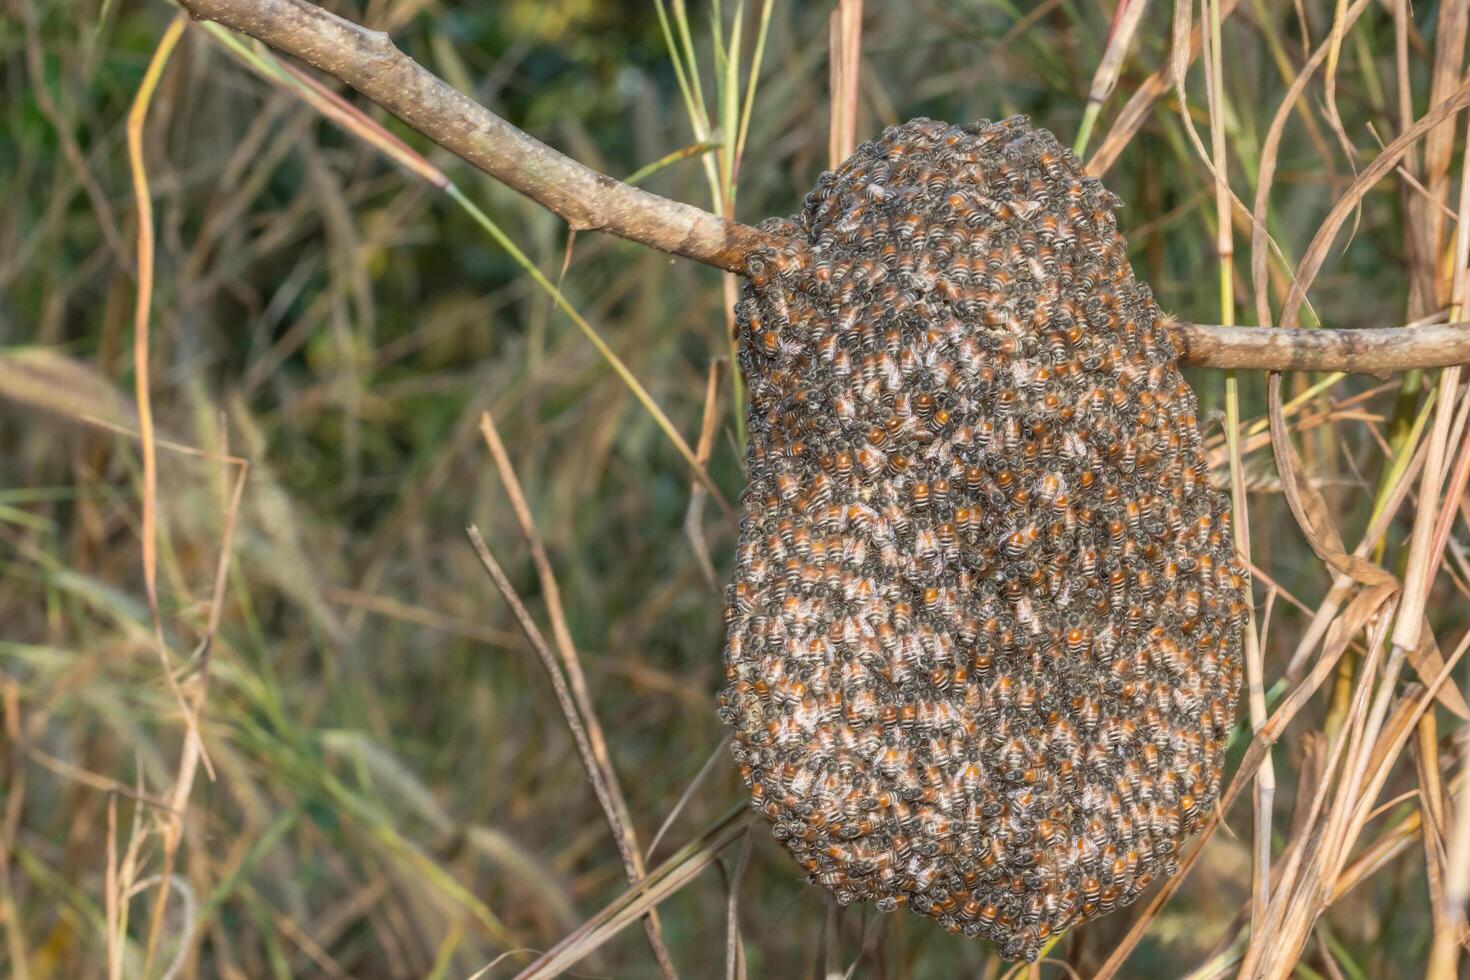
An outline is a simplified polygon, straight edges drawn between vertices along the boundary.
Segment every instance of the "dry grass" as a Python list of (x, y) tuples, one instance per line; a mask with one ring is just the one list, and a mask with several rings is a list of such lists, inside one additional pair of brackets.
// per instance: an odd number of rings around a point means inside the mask
[[(569, 237), (557, 221), (267, 52), (213, 28), (181, 28), (166, 6), (14, 0), (0, 33), (6, 124), (0, 128), (0, 675), (0, 974), (27, 977), (670, 975), (1280, 977), (1456, 976), (1470, 887), (1463, 653), (1470, 644), (1470, 397), (1458, 367), (1387, 379), (1197, 375), (1217, 482), (1230, 487), (1256, 598), (1241, 722), (1217, 819), (1185, 855), (1186, 870), (1141, 904), (1059, 938), (1038, 967), (1014, 968), (925, 922), (826, 905), (743, 808), (712, 705), (720, 673), (720, 591), (735, 530), (727, 504), (739, 494), (743, 410), (728, 331), (736, 280), (605, 238)], [(1465, 320), (1470, 312), (1467, 3), (1314, 2), (866, 4), (509, 3), (489, 9), (368, 0), (334, 9), (386, 30), (435, 71), (586, 163), (749, 222), (792, 210), (832, 154), (912, 114), (968, 119), (1025, 111), (1076, 146), (1124, 199), (1134, 264), (1168, 309), (1191, 319), (1344, 326)]]

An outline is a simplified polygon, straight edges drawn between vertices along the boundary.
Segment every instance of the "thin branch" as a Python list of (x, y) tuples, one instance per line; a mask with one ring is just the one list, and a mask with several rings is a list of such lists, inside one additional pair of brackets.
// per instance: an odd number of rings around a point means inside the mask
[[(526, 134), (456, 90), (397, 49), (387, 35), (349, 22), (304, 0), (180, 0), (195, 18), (215, 21), (309, 63), (355, 89), (433, 141), (565, 219), (572, 228), (601, 230), (732, 272), (743, 273), (752, 250), (783, 243), (754, 228), (633, 187), (581, 165)], [(1393, 329), (1292, 331), (1177, 323), (1182, 362), (1198, 367), (1383, 373), (1415, 367), (1437, 367), (1470, 361), (1470, 331), (1461, 325), (1420, 328), (1411, 333)], [(1233, 5), (1222, 4), (1222, 18)]]
[(303, 0), (182, 0), (182, 5), (197, 19), (214, 21), (309, 63), (353, 88), (440, 145), (565, 219), (575, 230), (602, 230), (734, 272), (743, 272), (749, 251), (771, 239), (754, 228), (725, 220), (700, 209), (645, 192), (583, 166), (514, 127), (452, 87), (399, 50), (387, 34), (362, 27)]
[(1249, 369), (1283, 371), (1329, 371), (1376, 374), (1393, 372), (1415, 367), (1441, 367), (1470, 361), (1470, 323), (1344, 330), (1244, 327), (1175, 323), (1175, 339), (1183, 364), (1220, 369)]

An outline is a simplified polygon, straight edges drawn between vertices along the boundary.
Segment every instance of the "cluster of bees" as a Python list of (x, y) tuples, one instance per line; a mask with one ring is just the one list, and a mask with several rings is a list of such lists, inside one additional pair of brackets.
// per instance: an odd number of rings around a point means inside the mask
[(1224, 497), (1209, 485), (1196, 420), (1196, 397), (1178, 372), (1166, 322), (1128, 264), (1112, 210), (1118, 202), (1050, 134), (1019, 118), (960, 126), (920, 119), (889, 129), (819, 181), (800, 217), (763, 226), (791, 243), (756, 256), (737, 309), (742, 366), (750, 390), (748, 476), (735, 572), (729, 587), (722, 718), (735, 729), (734, 756), (756, 807), (803, 869), (844, 903), (860, 899), (933, 917), (950, 930), (994, 940), (1005, 957), (1033, 959), (1049, 936), (1134, 900), (1154, 879), (1174, 872), (1179, 844), (1202, 824), (1217, 797), (1224, 746), (1234, 723), (1247, 593)]

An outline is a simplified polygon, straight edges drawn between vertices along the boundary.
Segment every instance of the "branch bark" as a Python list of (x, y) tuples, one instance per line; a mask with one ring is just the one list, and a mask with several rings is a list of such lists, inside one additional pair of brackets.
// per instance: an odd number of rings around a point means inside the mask
[[(436, 143), (562, 217), (574, 229), (603, 231), (738, 274), (745, 273), (747, 257), (756, 247), (781, 243), (759, 230), (628, 185), (581, 165), (513, 126), (440, 79), (396, 48), (388, 35), (347, 21), (305, 0), (179, 0), (196, 19), (215, 21), (308, 63), (353, 88)], [(1183, 363), (1201, 367), (1276, 370), (1312, 370), (1378, 373), (1470, 362), (1470, 324), (1350, 330), (1221, 327), (1180, 322), (1174, 325)]]
[(771, 239), (754, 228), (724, 219), (703, 210), (637, 189), (575, 162), (513, 126), (458, 91), (401, 52), (386, 33), (367, 29), (303, 0), (182, 0), (182, 5), (197, 19), (217, 22), (308, 63), (353, 88), (441, 146), (565, 219), (575, 230), (601, 230), (730, 271), (743, 272), (748, 252)]
[(1351, 329), (1319, 329), (1204, 325), (1178, 322), (1174, 325), (1176, 344), (1183, 364), (1221, 369), (1251, 369), (1281, 371), (1338, 371), (1350, 373), (1383, 374), (1415, 368), (1441, 367), (1470, 361), (1470, 322), (1422, 326)]

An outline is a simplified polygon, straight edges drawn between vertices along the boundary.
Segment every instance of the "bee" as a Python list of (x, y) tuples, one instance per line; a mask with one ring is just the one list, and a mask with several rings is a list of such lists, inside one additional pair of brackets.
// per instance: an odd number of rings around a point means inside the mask
[(1128, 439), (1123, 443), (1121, 456), (1118, 461), (1119, 469), (1125, 473), (1131, 473), (1137, 466), (1139, 450), (1137, 439)]
[(807, 243), (756, 254), (736, 316), (751, 405), (748, 490), (726, 610), (727, 644), (720, 717), (737, 729), (733, 752), (755, 805), (806, 872), (843, 902), (864, 899), (933, 916), (949, 929), (994, 938), (1007, 956), (1033, 952), (1054, 932), (1128, 900), (1172, 863), (1180, 834), (1197, 827), (1218, 794), (1218, 747), (1231, 729), (1247, 598), (1220, 497), (1205, 478), (1192, 394), (1175, 369), (1169, 331), (1128, 271), (1109, 211), (1115, 203), (1062, 147), (1013, 121), (962, 128), (923, 122), (892, 128), (822, 180), (786, 233)]
[(1004, 550), (1006, 557), (1012, 561), (1018, 561), (1037, 539), (1037, 531), (1034, 525), (1026, 525), (1015, 530), (1007, 537)]
[(1126, 616), (1123, 619), (1127, 625), (1127, 632), (1135, 633), (1139, 631), (1144, 623), (1144, 609), (1139, 605), (1129, 605)]
[(939, 546), (943, 552), (946, 559), (952, 560), (958, 556), (956, 537), (956, 525), (951, 522), (944, 522), (936, 526), (935, 531)]
[(1035, 495), (1038, 502), (1045, 504), (1052, 504), (1060, 496), (1065, 498), (1065, 482), (1062, 476), (1055, 472), (1047, 472), (1040, 477), (1035, 486)]

